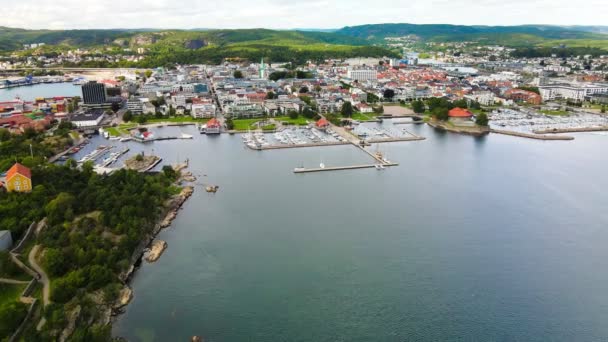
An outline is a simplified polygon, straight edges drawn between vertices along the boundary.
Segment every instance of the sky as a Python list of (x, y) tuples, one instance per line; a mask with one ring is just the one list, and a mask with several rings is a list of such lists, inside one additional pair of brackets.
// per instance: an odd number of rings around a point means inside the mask
[(356, 0), (222, 0), (216, 1), (202, 0), (5, 0), (0, 0), (3, 10), (0, 26), (40, 29), (141, 28), (263, 28), (282, 29), (305, 28), (339, 28), (346, 26), (392, 22), (422, 24), (502, 25), (539, 24), (564, 25), (608, 25), (605, 15), (608, 11), (608, 0), (586, 0), (582, 1), (562, 0), (386, 0), (382, 1)]

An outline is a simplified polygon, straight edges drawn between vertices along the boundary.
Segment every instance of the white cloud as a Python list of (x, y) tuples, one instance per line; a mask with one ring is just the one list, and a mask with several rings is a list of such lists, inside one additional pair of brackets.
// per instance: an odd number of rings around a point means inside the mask
[(224, 0), (220, 1), (170, 0), (106, 1), (94, 0), (1, 0), (4, 11), (0, 25), (13, 27), (65, 29), (104, 28), (252, 28), (256, 27), (273, 28), (338, 28), (343, 26), (389, 22), (465, 24), (470, 25), (510, 25), (533, 24), (576, 25), (606, 25), (603, 15), (608, 12), (608, 0), (586, 0), (583, 7), (569, 0), (417, 0), (387, 0), (378, 2), (357, 0), (318, 0), (291, 2), (287, 0)]

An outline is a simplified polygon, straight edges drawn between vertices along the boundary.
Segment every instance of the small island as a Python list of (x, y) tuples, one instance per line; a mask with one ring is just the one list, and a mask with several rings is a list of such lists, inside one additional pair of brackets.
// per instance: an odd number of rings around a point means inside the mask
[(160, 163), (163, 160), (160, 157), (151, 155), (147, 156), (142, 154), (138, 154), (131, 158), (125, 161), (125, 167), (130, 170), (141, 172), (146, 172), (150, 170)]

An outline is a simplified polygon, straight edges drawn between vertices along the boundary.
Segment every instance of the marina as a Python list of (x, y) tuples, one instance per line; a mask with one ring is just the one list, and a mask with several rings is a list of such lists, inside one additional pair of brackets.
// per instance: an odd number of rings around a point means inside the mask
[(583, 112), (566, 112), (562, 115), (555, 115), (545, 114), (537, 110), (522, 108), (518, 110), (503, 108), (489, 113), (490, 125), (492, 129), (515, 131), (527, 133), (551, 133), (551, 131), (570, 132), (580, 132), (589, 129), (599, 128), (608, 126), (608, 116)]

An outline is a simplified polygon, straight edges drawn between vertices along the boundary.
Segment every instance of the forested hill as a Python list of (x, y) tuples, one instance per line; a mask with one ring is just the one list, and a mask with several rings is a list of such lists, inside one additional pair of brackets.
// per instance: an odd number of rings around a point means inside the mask
[[(309, 60), (320, 60), (331, 58), (399, 56), (395, 52), (373, 45), (369, 40), (328, 32), (295, 31), (258, 29), (219, 30), (73, 30), (63, 31), (29, 30), (6, 28), (0, 28), (0, 51), (8, 51), (23, 50), (23, 44), (45, 43), (46, 45), (26, 51), (20, 51), (20, 55), (37, 54), (54, 54), (76, 48), (87, 48), (95, 53), (104, 54), (117, 54), (132, 53), (142, 47), (145, 52), (145, 59), (134, 65), (115, 65), (120, 66), (154, 67), (178, 63), (182, 64), (195, 63), (219, 63), (225, 58), (243, 58), (251, 60), (258, 60), (263, 57), (270, 61), (281, 62), (291, 61), (300, 63)], [(92, 67), (111, 66), (106, 63), (102, 65), (86, 65)]]
[[(378, 41), (388, 37), (396, 37), (412, 35), (426, 41), (446, 42), (455, 41), (477, 41), (490, 44), (494, 43), (517, 46), (528, 44), (538, 44), (558, 42), (564, 41), (571, 45), (583, 46), (588, 45), (595, 46), (604, 44), (608, 45), (608, 35), (596, 32), (606, 32), (605, 27), (589, 26), (575, 26), (569, 27), (542, 25), (503, 26), (473, 26), (438, 24), (426, 24), (422, 25), (401, 23), (380, 24), (345, 27), (335, 32), (338, 34), (355, 37), (372, 41)], [(580, 44), (572, 44), (575, 40)]]

